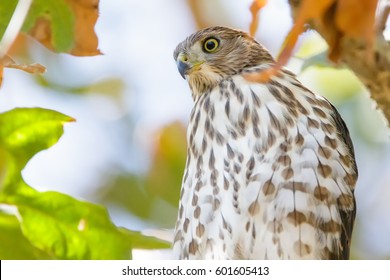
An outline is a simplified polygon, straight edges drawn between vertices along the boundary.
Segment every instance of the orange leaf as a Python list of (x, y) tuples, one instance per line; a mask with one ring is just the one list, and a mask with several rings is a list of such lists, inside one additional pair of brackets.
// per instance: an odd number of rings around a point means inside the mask
[[(98, 49), (98, 39), (94, 29), (98, 16), (98, 8), (99, 0), (65, 0), (70, 7), (75, 17), (74, 36), (74, 47), (69, 51), (72, 55), (79, 56), (91, 56), (101, 54), (101, 53)], [(42, 17), (35, 21), (34, 27), (29, 32), (29, 34), (42, 43), (47, 49), (55, 50), (52, 41), (53, 34), (52, 33), (52, 27), (50, 19)]]
[[(277, 73), (280, 69), (280, 68), (286, 64), (292, 55), (293, 50), (300, 35), (305, 29), (304, 26), (308, 21), (321, 18), (325, 13), (328, 8), (332, 5), (335, 0), (319, 0), (315, 1), (309, 0), (302, 0), (301, 6), (294, 24), (292, 28), (286, 38), (283, 45), (281, 52), (277, 61), (275, 65), (271, 68), (261, 72), (257, 73), (253, 73), (245, 75), (245, 78), (250, 81), (264, 83), (269, 81), (271, 77)], [(255, 11), (257, 14), (256, 5), (254, 0), (250, 9), (253, 16)], [(252, 22), (252, 24), (255, 20), (255, 17)], [(250, 32), (252, 33), (252, 29)]]
[(377, 0), (360, 0), (357, 4), (356, 0), (339, 0), (338, 2), (335, 21), (338, 27), (346, 36), (358, 38), (363, 35), (369, 37), (373, 37), (375, 33), (374, 34), (375, 13), (377, 5)]
[(293, 49), (295, 46), (299, 36), (304, 30), (304, 25), (311, 20), (320, 20), (327, 10), (333, 3), (336, 0), (319, 0), (315, 1), (309, 0), (302, 0), (301, 6), (296, 19), (294, 25), (287, 36), (285, 40), (284, 45), (280, 54), (276, 66), (280, 67), (286, 64), (292, 54)]
[(75, 46), (71, 52), (71, 54), (79, 56), (89, 56), (101, 54), (97, 47), (98, 47), (98, 39), (96, 33), (95, 35), (94, 27), (98, 17), (98, 10), (99, 0), (66, 0), (70, 5), (76, 17), (75, 28)]
[(311, 19), (318, 19), (322, 18), (327, 10), (336, 0), (318, 0), (314, 1), (310, 0), (302, 0), (301, 7), (297, 17), (296, 22), (303, 24), (307, 22)]
[(262, 8), (267, 4), (267, 0), (253, 0), (252, 5), (251, 3), (250, 9), (252, 16), (252, 20), (250, 24), (250, 33), (253, 37), (254, 36), (257, 30), (259, 18), (258, 11)]
[(375, 34), (375, 14), (378, 2), (377, 0), (360, 0), (358, 4), (353, 0), (339, 0), (337, 6), (335, 22), (340, 31), (346, 36), (353, 38), (362, 38), (366, 41), (367, 45), (367, 53), (371, 55), (374, 42)]

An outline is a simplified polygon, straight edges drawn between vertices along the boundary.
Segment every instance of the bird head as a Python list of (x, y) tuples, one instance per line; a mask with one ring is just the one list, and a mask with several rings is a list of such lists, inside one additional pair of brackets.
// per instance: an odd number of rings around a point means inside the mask
[(245, 32), (225, 27), (217, 26), (203, 29), (191, 35), (178, 45), (174, 52), (174, 58), (177, 64), (178, 69), (182, 77), (187, 80), (194, 96), (209, 92), (224, 79), (239, 73), (244, 69), (263, 64), (275, 62), (268, 51), (253, 38)]

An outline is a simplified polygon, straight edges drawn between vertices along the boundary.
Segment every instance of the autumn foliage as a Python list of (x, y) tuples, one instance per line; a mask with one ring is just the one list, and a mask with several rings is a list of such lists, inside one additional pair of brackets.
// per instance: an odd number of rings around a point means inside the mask
[[(296, 1), (288, 0), (292, 6), (299, 5), (299, 8), (293, 11), (294, 24), (285, 40), (275, 67), (258, 74), (252, 74), (247, 76), (248, 80), (263, 82), (267, 81), (272, 75), (276, 74), (279, 69), (287, 63), (291, 56), (299, 36), (306, 30), (309, 24), (320, 30), (329, 46), (329, 50), (328, 55), (330, 60), (337, 63), (343, 50), (341, 43), (344, 38), (351, 38), (364, 41), (369, 47), (367, 57), (372, 57), (372, 45), (374, 41), (375, 31), (375, 13), (378, 0), (362, 0), (358, 1), (352, 0), (319, 0), (315, 1), (309, 0)], [(251, 7), (252, 19), (250, 30), (251, 35), (255, 34), (258, 21), (258, 14), (261, 8), (265, 6), (267, 0), (254, 0)]]
[[(53, 110), (40, 108), (15, 108), (5, 112), (0, 112), (0, 237), (1, 243), (0, 259), (130, 259), (134, 248), (148, 249), (169, 248), (170, 244), (162, 240), (144, 235), (139, 232), (116, 226), (112, 221), (107, 210), (104, 206), (77, 199), (55, 191), (39, 192), (23, 180), (22, 171), (33, 156), (57, 143), (63, 134), (65, 125), (75, 121), (72, 117)], [(1, 0), (0, 11), (0, 87), (3, 80), (4, 68), (13, 68), (33, 74), (43, 74), (47, 68), (39, 63), (21, 63), (14, 54), (15, 49), (26, 47), (26, 37), (32, 38), (51, 51), (57, 53), (64, 53), (75, 56), (91, 56), (100, 55), (95, 27), (99, 13), (99, 0), (33, 0), (21, 27), (14, 29), (12, 19), (19, 3), (29, 1)], [(289, 0), (294, 24), (284, 42), (275, 66), (260, 73), (248, 74), (247, 79), (258, 82), (267, 82), (290, 59), (299, 36), (310, 27), (319, 31), (329, 45), (328, 58), (338, 64), (344, 51), (343, 41), (348, 38), (367, 44), (367, 58), (372, 59), (375, 31), (375, 12), (379, 0)], [(149, 173), (141, 176), (126, 175), (118, 179), (115, 186), (111, 185), (103, 202), (119, 201), (119, 205), (141, 219), (159, 221), (161, 226), (165, 226), (161, 222), (168, 214), (161, 210), (161, 204), (174, 210), (177, 205), (185, 158), (185, 130), (182, 124), (176, 123), (161, 129), (154, 146)], [(250, 10), (252, 19), (249, 30), (252, 35), (256, 33), (262, 8), (267, 4), (268, 0), (253, 0)], [(195, 20), (200, 28), (208, 23), (201, 20), (202, 10), (202, 1), (194, 0), (186, 0), (193, 11)], [(8, 45), (3, 43), (3, 34), (9, 29), (13, 32), (14, 38)], [(4, 205), (16, 209), (14, 215), (1, 210)], [(388, 76), (383, 75), (384, 84), (388, 84)], [(108, 86), (110, 94), (113, 95), (113, 86)]]
[[(1, 242), (0, 259), (131, 259), (133, 248), (153, 249), (170, 247), (169, 243), (128, 229), (116, 226), (112, 221), (106, 208), (100, 205), (76, 199), (68, 195), (53, 191), (41, 192), (26, 183), (21, 173), (26, 165), (35, 154), (54, 145), (63, 134), (65, 124), (76, 120), (71, 117), (53, 110), (40, 108), (16, 108), (0, 113), (0, 238)], [(88, 56), (101, 54), (97, 48), (98, 40), (94, 30), (98, 14), (98, 0), (35, 0), (27, 7), (28, 13), (21, 28), (22, 33), (32, 36), (50, 50), (80, 56)], [(38, 63), (24, 64), (15, 62), (8, 51), (13, 49), (11, 45), (15, 42), (24, 44), (23, 40), (15, 40), (9, 45), (4, 44), (3, 36), (0, 53), (0, 83), (4, 67), (18, 69), (35, 74), (45, 72), (46, 68)], [(17, 17), (16, 6), (25, 1), (3, 0), (0, 5), (0, 36), (8, 30), (12, 30), (12, 38), (16, 39), (19, 29), (13, 25), (12, 18)], [(14, 211), (4, 211), (3, 207), (10, 208)]]
[[(91, 56), (101, 54), (98, 48), (98, 39), (94, 30), (98, 15), (98, 0), (77, 0), (55, 1), (36, 0), (32, 2), (28, 15), (22, 28), (23, 33), (28, 35), (34, 38), (50, 50), (57, 52), (63, 52), (78, 56)], [(34, 74), (41, 74), (45, 72), (45, 67), (37, 63), (31, 64), (24, 64), (15, 62), (9, 55), (5, 55), (0, 60), (0, 87), (3, 77), (3, 68), (13, 68), (25, 71)], [(16, 1), (7, 0), (0, 5), (4, 5), (4, 11), (7, 13), (6, 18), (11, 18), (15, 9)], [(0, 30), (0, 34), (4, 33), (4, 30)]]

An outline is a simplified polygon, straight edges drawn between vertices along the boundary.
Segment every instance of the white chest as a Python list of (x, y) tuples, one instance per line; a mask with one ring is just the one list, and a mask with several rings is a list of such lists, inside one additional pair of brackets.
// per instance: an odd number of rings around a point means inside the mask
[[(181, 258), (214, 259), (236, 259), (321, 258), (321, 253), (325, 248), (334, 246), (334, 240), (340, 237), (334, 232), (329, 233), (320, 231), (316, 228), (317, 221), (341, 224), (336, 204), (337, 197), (343, 194), (352, 195), (345, 183), (344, 178), (352, 168), (341, 161), (339, 155), (347, 155), (347, 149), (339, 139), (334, 138), (335, 127), (329, 119), (329, 107), (320, 109), (321, 104), (324, 100), (296, 87), (296, 92), (291, 97), (281, 90), (281, 84), (265, 85), (244, 83), (238, 76), (234, 79), (225, 81), (210, 93), (200, 97), (196, 102), (188, 129), (188, 158), (183, 182), (178, 222), (176, 228), (174, 250), (176, 255)], [(319, 102), (319, 106), (314, 106), (314, 102)]]

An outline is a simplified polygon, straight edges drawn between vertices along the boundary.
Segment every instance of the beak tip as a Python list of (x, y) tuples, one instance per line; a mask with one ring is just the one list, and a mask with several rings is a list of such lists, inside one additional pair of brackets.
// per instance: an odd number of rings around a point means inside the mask
[(183, 79), (186, 79), (185, 76), (187, 73), (187, 72), (189, 69), (190, 68), (188, 64), (179, 60), (178, 62), (177, 60), (177, 64), (178, 70)]

